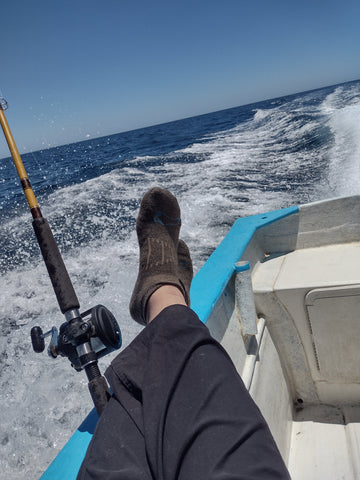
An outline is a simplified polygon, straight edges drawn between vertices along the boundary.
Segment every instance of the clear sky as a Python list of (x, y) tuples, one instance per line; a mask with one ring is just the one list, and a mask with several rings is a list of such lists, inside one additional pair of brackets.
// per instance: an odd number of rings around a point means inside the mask
[[(0, 55), (0, 89), (10, 106), (7, 117), (21, 153), (192, 116), (360, 78), (360, 0), (352, 0), (112, 0), (12, 0), (1, 4)], [(2, 134), (0, 140), (0, 157), (9, 156)]]

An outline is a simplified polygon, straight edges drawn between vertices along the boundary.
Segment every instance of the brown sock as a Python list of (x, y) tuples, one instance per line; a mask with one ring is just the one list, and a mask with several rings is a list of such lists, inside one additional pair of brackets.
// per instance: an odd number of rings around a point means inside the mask
[[(186, 289), (188, 273), (184, 276), (184, 282), (179, 278), (178, 267), (178, 255), (179, 233), (181, 224), (180, 209), (177, 200), (169, 191), (159, 188), (152, 188), (145, 195), (141, 203), (136, 225), (140, 251), (139, 270), (137, 279), (130, 302), (130, 311), (132, 318), (141, 324), (146, 325), (146, 308), (149, 297), (162, 285), (173, 285), (178, 287), (185, 297), (189, 297)], [(186, 254), (181, 245), (181, 258), (188, 262)]]
[(180, 239), (178, 243), (178, 276), (180, 281), (183, 286), (186, 293), (185, 300), (188, 306), (190, 306), (190, 287), (193, 276), (193, 269), (192, 262), (189, 250), (185, 242)]

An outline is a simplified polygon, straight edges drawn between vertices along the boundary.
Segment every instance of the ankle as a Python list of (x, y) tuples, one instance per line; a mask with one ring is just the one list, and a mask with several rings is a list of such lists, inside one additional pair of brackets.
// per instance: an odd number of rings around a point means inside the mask
[(183, 295), (179, 288), (173, 285), (163, 285), (154, 292), (150, 297), (147, 304), (146, 313), (146, 322), (149, 323), (165, 308), (172, 305), (187, 305)]

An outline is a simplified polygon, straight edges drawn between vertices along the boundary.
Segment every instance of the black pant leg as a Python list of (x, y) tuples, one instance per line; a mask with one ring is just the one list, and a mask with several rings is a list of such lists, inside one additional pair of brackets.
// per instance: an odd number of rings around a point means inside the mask
[(144, 438), (142, 433), (127, 411), (117, 399), (112, 397), (102, 414), (99, 420), (91, 442), (89, 446), (84, 460), (78, 473), (77, 480), (153, 480), (149, 468), (145, 448)]
[[(118, 355), (106, 373), (114, 393), (141, 434), (147, 463), (143, 469), (156, 480), (225, 480), (289, 479), (287, 471), (268, 428), (260, 412), (246, 390), (230, 359), (224, 350), (210, 335), (207, 329), (189, 308), (181, 306), (173, 306), (167, 308), (143, 330), (130, 346)], [(115, 452), (123, 443), (127, 435), (125, 430), (120, 441), (116, 441), (116, 434), (111, 434), (112, 447)], [(123, 476), (111, 476), (106, 478), (134, 478)], [(115, 431), (116, 421), (114, 417), (113, 423)], [(98, 450), (97, 455), (104, 455)]]

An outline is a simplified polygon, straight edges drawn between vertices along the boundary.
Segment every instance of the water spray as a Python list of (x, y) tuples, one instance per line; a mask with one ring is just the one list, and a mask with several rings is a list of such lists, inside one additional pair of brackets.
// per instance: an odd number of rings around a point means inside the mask
[(31, 329), (31, 338), (34, 351), (38, 353), (43, 352), (45, 348), (45, 338), (51, 336), (48, 348), (48, 354), (53, 358), (64, 356), (68, 358), (74, 368), (78, 371), (85, 370), (88, 380), (89, 390), (99, 416), (105, 407), (110, 397), (110, 392), (105, 379), (101, 374), (98, 365), (99, 358), (119, 348), (122, 342), (120, 328), (113, 314), (104, 306), (98, 305), (80, 314), (80, 305), (60, 252), (47, 220), (43, 217), (10, 129), (4, 112), (8, 107), (6, 100), (0, 96), (0, 122), (33, 218), (32, 224), (61, 311), (65, 317), (65, 321), (58, 330), (54, 325), (50, 331), (43, 333), (41, 327), (36, 326)]

